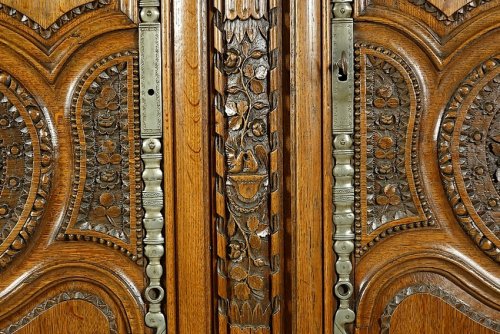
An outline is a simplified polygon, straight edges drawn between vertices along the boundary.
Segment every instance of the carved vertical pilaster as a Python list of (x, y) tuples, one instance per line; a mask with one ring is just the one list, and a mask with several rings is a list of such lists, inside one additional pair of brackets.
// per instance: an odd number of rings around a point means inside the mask
[(161, 63), (160, 14), (159, 7), (161, 3), (157, 0), (141, 0), (139, 3), (141, 22), (139, 26), (140, 75), (141, 127), (141, 136), (143, 140), (142, 149), (142, 159), (144, 163), (143, 179), (145, 186), (143, 192), (143, 206), (145, 210), (144, 221), (146, 236), (144, 240), (145, 248), (145, 254), (148, 260), (146, 271), (149, 282), (144, 294), (145, 298), (148, 303), (148, 311), (145, 317), (146, 325), (156, 329), (157, 334), (166, 333), (166, 322), (161, 307), (165, 293), (161, 283), (161, 278), (163, 274), (163, 267), (160, 261), (164, 253), (164, 240), (163, 233), (164, 221), (162, 212), (164, 199), (162, 190), (163, 174), (161, 169), (162, 153), (161, 137), (163, 124), (162, 119), (161, 74)]
[(281, 222), (282, 209), (281, 140), (280, 126), (281, 116), (279, 88), (280, 84), (279, 45), (280, 1), (256, 0), (214, 0), (214, 42), (215, 134), (215, 171), (217, 254), (219, 333), (280, 333), (282, 329), (281, 303), (282, 289), (282, 247), (283, 240)]
[(354, 99), (353, 40), (352, 6), (349, 0), (335, 0), (331, 2), (333, 7), (332, 30), (332, 59), (334, 63), (332, 77), (332, 121), (334, 166), (333, 171), (334, 180), (333, 193), (333, 202), (335, 208), (333, 220), (335, 226), (334, 243), (334, 250), (337, 256), (336, 268), (337, 276), (337, 282), (334, 289), (339, 302), (334, 321), (334, 334), (344, 334), (348, 333), (347, 325), (354, 321), (355, 314), (351, 307), (351, 301), (354, 290), (351, 277), (353, 267), (351, 256), (354, 249), (354, 235), (353, 231), (354, 217), (353, 207), (354, 203), (354, 170), (353, 159), (354, 151), (353, 147), (354, 117), (353, 107)]

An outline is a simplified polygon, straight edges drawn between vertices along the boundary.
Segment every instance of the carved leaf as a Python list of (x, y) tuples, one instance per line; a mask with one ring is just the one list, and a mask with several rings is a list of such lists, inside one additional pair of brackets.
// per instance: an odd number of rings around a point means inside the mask
[(238, 266), (234, 266), (231, 270), (229, 275), (230, 275), (231, 278), (237, 281), (241, 281), (245, 279), (246, 278), (248, 274), (242, 267)]
[(249, 239), (250, 245), (253, 249), (260, 249), (261, 245), (261, 238), (255, 234), (251, 234)]
[(258, 290), (262, 290), (264, 287), (264, 282), (262, 278), (256, 275), (251, 275), (253, 276), (249, 276), (248, 280), (249, 286), (253, 289)]

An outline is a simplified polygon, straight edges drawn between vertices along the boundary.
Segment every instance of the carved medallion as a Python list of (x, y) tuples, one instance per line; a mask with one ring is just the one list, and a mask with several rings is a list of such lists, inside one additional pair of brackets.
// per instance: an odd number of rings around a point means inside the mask
[(362, 135), (356, 137), (356, 169), (359, 176), (356, 180), (356, 233), (362, 237), (357, 242), (357, 255), (360, 255), (376, 242), (390, 234), (403, 230), (430, 225), (434, 225), (420, 182), (417, 152), (420, 119), (422, 110), (419, 84), (412, 70), (401, 57), (383, 48), (358, 43), (356, 54), (357, 67), (359, 79), (357, 83), (360, 103), (356, 103), (356, 131)]
[(92, 1), (76, 0), (54, 0), (42, 1), (45, 3), (37, 5), (48, 7), (44, 10), (41, 10), (30, 2), (21, 2), (13, 0), (3, 0), (0, 4), (0, 12), (15, 19), (24, 25), (29, 27), (43, 38), (48, 39), (63, 26), (75, 18), (87, 12), (104, 7), (110, 4), (112, 0), (96, 0)]
[(59, 232), (58, 239), (78, 239), (91, 240), (119, 248), (134, 260), (142, 258), (141, 199), (142, 185), (141, 181), (140, 147), (137, 95), (137, 53), (133, 51), (110, 56), (92, 67), (81, 81), (74, 95), (71, 110), (72, 135), (74, 144), (75, 168), (73, 183), (73, 194), (64, 224)]
[[(279, 320), (280, 235), (279, 231), (280, 217), (279, 135), (277, 131), (278, 103), (277, 83), (273, 81), (272, 72), (276, 70), (277, 62), (276, 41), (272, 41), (270, 30), (275, 29), (277, 9), (263, 0), (241, 1), (227, 0), (224, 9), (218, 7), (216, 0), (215, 24), (216, 46), (220, 46), (215, 55), (216, 97), (215, 103), (216, 135), (216, 147), (217, 237), (219, 245), (225, 245), (218, 248), (219, 296), (219, 317), (221, 326), (231, 328), (231, 333), (239, 333), (246, 329), (261, 333), (269, 333), (273, 317)], [(273, 287), (270, 281), (277, 282)]]
[(50, 190), (54, 154), (49, 125), (48, 117), (30, 93), (23, 87), (8, 73), (0, 70), (0, 268), (4, 267), (20, 252), (25, 248), (35, 229), (39, 223), (47, 206)]
[(442, 180), (451, 206), (459, 223), (482, 250), (496, 261), (500, 263), (500, 123), (500, 55), (486, 61), (472, 72), (462, 83), (455, 93), (448, 105), (440, 126), (439, 143), (439, 160)]

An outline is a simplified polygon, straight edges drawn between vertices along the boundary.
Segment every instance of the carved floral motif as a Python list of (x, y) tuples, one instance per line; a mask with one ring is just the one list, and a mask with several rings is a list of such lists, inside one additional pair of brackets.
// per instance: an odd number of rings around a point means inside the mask
[(449, 201), (460, 224), (474, 241), (482, 250), (496, 261), (500, 261), (500, 183), (499, 179), (500, 153), (499, 141), (500, 137), (500, 58), (495, 56), (473, 70), (469, 76), (462, 82), (449, 103), (441, 123), (441, 130), (439, 136), (439, 157), (441, 176)]
[[(279, 310), (279, 302), (270, 284), (271, 276), (279, 273), (279, 254), (272, 250), (273, 237), (279, 230), (279, 210), (272, 194), (278, 191), (279, 174), (272, 162), (275, 158), (279, 143), (277, 133), (272, 130), (272, 115), (276, 113), (277, 103), (277, 93), (271, 90), (270, 73), (276, 65), (269, 43), (270, 18), (266, 16), (268, 9), (267, 1), (259, 0), (245, 2), (228, 0), (225, 8), (226, 12), (225, 19), (217, 7), (215, 21), (216, 34), (224, 46), (216, 56), (216, 75), (224, 85), (217, 87), (216, 106), (217, 131), (216, 138), (218, 167), (216, 185), (218, 195), (223, 197), (217, 208), (217, 226), (219, 243), (224, 242), (226, 246), (219, 254), (219, 275), (227, 279), (227, 285), (219, 286), (220, 303), (219, 312), (224, 319), (228, 318), (231, 328), (250, 328), (269, 331), (271, 323), (271, 315)], [(268, 15), (272, 18), (277, 14), (273, 8)]]
[(67, 222), (59, 233), (59, 239), (71, 238), (71, 235), (92, 236), (94, 241), (120, 246), (133, 260), (142, 258), (142, 248), (140, 244), (136, 247), (137, 241), (141, 240), (142, 234), (140, 229), (142, 213), (141, 204), (141, 183), (140, 146), (138, 122), (137, 101), (129, 92), (137, 88), (137, 78), (134, 72), (137, 67), (137, 57), (135, 51), (111, 56), (92, 68), (83, 79), (75, 96), (71, 112), (72, 132), (75, 143), (76, 167), (72, 201), (67, 214)]
[[(366, 133), (365, 137), (357, 135), (355, 143), (356, 147), (355, 163), (358, 176), (355, 182), (356, 190), (356, 233), (364, 235), (362, 239), (358, 239), (356, 255), (361, 255), (375, 242), (388, 235), (404, 229), (430, 225), (434, 223), (421, 186), (418, 165), (417, 150), (419, 123), (422, 109), (419, 84), (412, 70), (400, 57), (388, 50), (379, 47), (358, 43), (356, 47), (356, 70), (358, 71), (357, 92), (365, 92), (365, 99), (356, 104), (356, 132)], [(368, 236), (379, 229), (383, 230), (376, 236), (370, 239)], [(361, 212), (366, 212), (366, 221), (362, 221)], [(365, 185), (365, 189), (361, 192), (361, 184)]]
[(4, 267), (20, 252), (24, 249), (42, 218), (48, 203), (53, 169), (54, 156), (52, 140), (47, 117), (31, 94), (8, 73), (0, 70), (0, 269)]

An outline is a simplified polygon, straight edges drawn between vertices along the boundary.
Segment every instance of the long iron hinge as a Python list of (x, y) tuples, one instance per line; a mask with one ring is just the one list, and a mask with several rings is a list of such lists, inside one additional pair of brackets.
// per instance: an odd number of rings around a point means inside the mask
[(354, 73), (353, 62), (354, 58), (353, 45), (353, 25), (351, 0), (332, 0), (332, 7), (333, 12), (332, 21), (332, 123), (334, 167), (333, 172), (334, 180), (333, 193), (334, 211), (333, 222), (335, 227), (334, 242), (334, 248), (337, 258), (336, 264), (337, 280), (334, 290), (339, 303), (334, 318), (334, 334), (345, 334), (349, 333), (348, 324), (355, 322), (355, 314), (351, 306), (354, 289), (352, 278), (353, 265), (351, 261), (351, 256), (354, 249), (354, 235), (353, 231), (354, 217), (353, 207), (354, 203), (354, 189), (353, 185), (354, 175), (353, 157), (354, 153), (353, 147), (354, 117)]
[(162, 233), (164, 222), (162, 211), (164, 198), (162, 189), (163, 175), (161, 167), (162, 155), (162, 143), (163, 125), (162, 118), (161, 53), (160, 0), (140, 0), (139, 46), (140, 76), (140, 107), (142, 150), (141, 157), (144, 163), (143, 179), (144, 187), (142, 194), (143, 206), (145, 212), (143, 222), (145, 229), (146, 235), (143, 241), (145, 245), (145, 254), (148, 260), (146, 271), (149, 281), (144, 293), (148, 306), (148, 311), (145, 317), (146, 325), (156, 329), (156, 334), (166, 334), (166, 320), (161, 308), (165, 293), (160, 281), (163, 274), (163, 267), (160, 260), (164, 253), (164, 238)]

